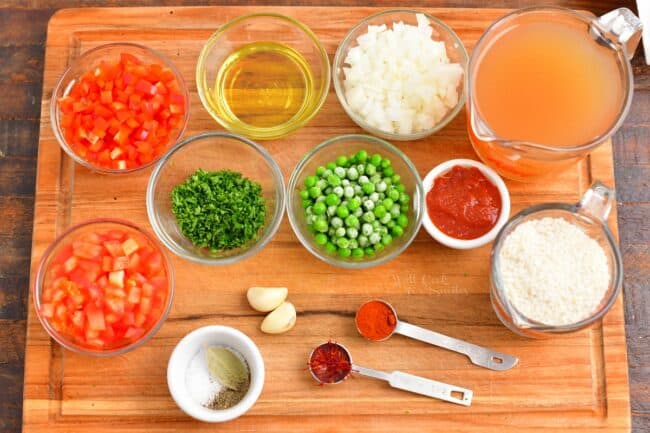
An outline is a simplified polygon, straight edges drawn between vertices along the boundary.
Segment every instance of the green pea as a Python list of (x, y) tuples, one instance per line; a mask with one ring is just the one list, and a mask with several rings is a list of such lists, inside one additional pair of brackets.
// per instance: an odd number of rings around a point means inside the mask
[(344, 237), (341, 237), (336, 240), (336, 245), (340, 248), (348, 248), (349, 244), (349, 240), (348, 239)]
[(400, 204), (400, 209), (401, 213), (405, 213), (404, 214), (408, 213), (409, 209), (409, 205), (407, 204), (402, 204), (401, 206)]
[(342, 155), (343, 156), (339, 156), (336, 160), (336, 164), (339, 166), (344, 167), (348, 164), (348, 159), (347, 157)]
[(374, 245), (374, 248), (375, 252), (378, 252), (383, 250), (384, 249), (384, 245), (382, 243), (378, 243)]
[(365, 175), (370, 176), (374, 176), (372, 175), (376, 174), (376, 166), (371, 164), (368, 164), (365, 168)]
[(304, 183), (307, 188), (314, 187), (312, 186), (316, 185), (317, 180), (318, 180), (316, 176), (307, 176), (305, 179)]
[[(385, 167), (383, 171), (383, 175), (387, 177), (391, 177), (394, 175), (394, 171), (392, 167), (388, 166), (386, 167)], [(382, 167), (383, 165), (383, 160), (382, 162)]]
[(367, 211), (362, 215), (362, 219), (367, 223), (371, 223), (371, 222), (375, 221), (375, 216), (373, 212), (369, 211)]
[(332, 193), (331, 193), (329, 194), (328, 194), (325, 200), (325, 202), (328, 206), (332, 206), (337, 205), (340, 203), (340, 199), (336, 194)]
[(317, 219), (314, 223), (313, 226), (315, 230), (322, 233), (327, 232), (329, 226), (326, 220), (321, 219)]
[(333, 253), (337, 251), (337, 249), (336, 245), (331, 242), (327, 242), (327, 243), (325, 246), (326, 251), (330, 253)]
[[(389, 159), (385, 158), (383, 159), (382, 159), (380, 164), (382, 168), (386, 169), (391, 166), (391, 162)], [(385, 173), (385, 170), (384, 171)]]
[(368, 156), (367, 151), (363, 150), (361, 150), (357, 152), (356, 156), (359, 162), (363, 162), (362, 163), (366, 161)]
[(312, 205), (312, 201), (308, 199), (303, 199), (302, 202), (302, 207), (306, 209), (307, 208)]
[(320, 188), (316, 186), (313, 186), (309, 188), (309, 195), (311, 198), (315, 198), (321, 195), (321, 190)]
[(357, 197), (353, 197), (348, 203), (348, 206), (347, 206), (350, 211), (355, 211), (360, 208), (361, 204), (361, 200)]
[(402, 236), (403, 232), (403, 228), (402, 227), (398, 225), (394, 225), (391, 230), (392, 235), (395, 237), (397, 237)]
[(387, 212), (387, 210), (384, 206), (380, 204), (381, 205), (376, 206), (374, 210), (374, 214), (377, 218), (381, 218), (385, 216)]
[(315, 204), (314, 205), (312, 209), (313, 213), (317, 215), (321, 215), (325, 213), (327, 209), (326, 205), (321, 201), (322, 202), (318, 202)]
[(393, 188), (394, 189), (390, 189), (387, 194), (388, 198), (390, 198), (394, 202), (398, 200), (399, 198), (399, 192), (398, 190)]
[(337, 251), (340, 256), (345, 258), (350, 257), (351, 253), (351, 250), (348, 248), (341, 248)]
[(398, 225), (399, 226), (405, 229), (408, 224), (408, 219), (406, 215), (402, 214), (397, 217), (397, 221), (396, 221)]
[(397, 174), (394, 174), (391, 179), (394, 184), (398, 184), (401, 180), (401, 176)]
[(362, 189), (365, 194), (370, 194), (374, 192), (375, 190), (375, 186), (373, 183), (369, 182), (362, 184)]
[(349, 227), (358, 227), (359, 225), (359, 221), (357, 217), (353, 215), (349, 215), (345, 220), (345, 225)]
[(315, 235), (315, 240), (316, 244), (321, 245), (326, 245), (328, 241), (328, 236), (322, 233), (319, 233)]
[(356, 248), (352, 250), (352, 257), (357, 258), (362, 258), (364, 255), (364, 250), (360, 248)]
[(376, 167), (380, 166), (382, 159), (381, 155), (377, 154), (373, 154), (370, 159), (370, 164), (371, 164)]
[(358, 162), (356, 155), (352, 155), (349, 157), (348, 164), (348, 165), (355, 164)]
[(330, 174), (332, 175), (328, 176), (327, 181), (328, 184), (334, 187), (341, 185), (341, 178), (335, 174)]
[(397, 191), (401, 193), (405, 192), (405, 186), (402, 184), (400, 184), (396, 186), (397, 190)]
[(349, 215), (349, 211), (347, 207), (340, 205), (339, 207), (338, 205), (336, 212), (337, 216), (341, 218), (345, 218)]
[(330, 170), (334, 170), (336, 167), (336, 163), (332, 162), (330, 162), (326, 164), (326, 168)]
[(403, 193), (400, 193), (399, 201), (400, 203), (405, 204), (409, 202), (410, 198), (407, 194)]
[(386, 235), (382, 236), (382, 240), (381, 241), (383, 245), (389, 245), (392, 241), (393, 239), (391, 235), (389, 234), (384, 234)]
[(387, 209), (390, 209), (393, 205), (394, 204), (393, 200), (389, 198), (385, 198), (382, 202), (383, 206)]
[(326, 170), (326, 168), (324, 166), (318, 166), (316, 170), (316, 175), (321, 177)]
[(309, 198), (309, 194), (307, 190), (301, 190), (299, 194), (302, 199), (307, 199)]
[(364, 250), (364, 254), (368, 256), (370, 256), (374, 255), (375, 251), (373, 247), (366, 247)]

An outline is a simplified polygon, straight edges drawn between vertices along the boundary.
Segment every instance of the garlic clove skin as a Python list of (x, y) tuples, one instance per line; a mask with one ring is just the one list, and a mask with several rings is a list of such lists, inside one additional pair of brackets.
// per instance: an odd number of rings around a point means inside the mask
[(247, 292), (247, 298), (250, 305), (254, 310), (261, 312), (268, 312), (273, 310), (280, 306), (285, 300), (288, 293), (288, 289), (283, 287), (274, 288), (272, 287), (250, 287)]
[(295, 308), (293, 304), (289, 302), (283, 302), (280, 306), (268, 314), (262, 322), (261, 327), (262, 332), (269, 334), (278, 334), (286, 332), (293, 328), (296, 322), (296, 318), (297, 316)]

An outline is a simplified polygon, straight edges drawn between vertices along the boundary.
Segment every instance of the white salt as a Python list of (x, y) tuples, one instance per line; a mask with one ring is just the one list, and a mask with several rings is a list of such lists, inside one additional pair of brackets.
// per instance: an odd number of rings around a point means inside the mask
[(213, 379), (209, 372), (205, 352), (201, 349), (194, 355), (189, 364), (186, 374), (186, 382), (187, 388), (190, 394), (195, 401), (203, 406), (207, 406), (221, 390), (222, 386), (219, 382)]

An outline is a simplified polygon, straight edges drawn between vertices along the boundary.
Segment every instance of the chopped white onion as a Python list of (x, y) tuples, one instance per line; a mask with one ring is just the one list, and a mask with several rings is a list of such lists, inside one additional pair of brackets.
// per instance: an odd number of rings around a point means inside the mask
[(433, 29), (424, 14), (416, 14), (418, 26), (395, 22), (389, 30), (386, 25), (368, 26), (368, 32), (356, 38), (358, 45), (350, 49), (345, 59), (343, 87), (346, 101), (350, 109), (371, 126), (388, 133), (409, 134), (433, 128), (458, 102), (458, 89), (463, 73), (462, 65), (449, 62), (444, 42), (432, 40)]

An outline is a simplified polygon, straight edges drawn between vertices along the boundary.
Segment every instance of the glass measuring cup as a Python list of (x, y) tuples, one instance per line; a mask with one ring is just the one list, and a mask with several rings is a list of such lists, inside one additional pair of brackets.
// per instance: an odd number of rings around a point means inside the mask
[[(621, 290), (623, 278), (622, 260), (619, 249), (613, 236), (607, 225), (607, 218), (614, 202), (614, 191), (597, 181), (586, 192), (578, 203), (574, 205), (559, 203), (542, 204), (528, 208), (511, 218), (498, 235), (491, 252), (491, 284), (490, 295), (493, 308), (503, 324), (516, 333), (526, 337), (537, 338), (547, 337), (551, 335), (571, 332), (586, 328), (603, 317), (613, 305)], [(601, 246), (606, 256), (610, 278), (607, 290), (595, 311), (579, 322), (567, 325), (549, 325), (532, 320), (520, 312), (509, 300), (504, 287), (500, 272), (500, 252), (505, 240), (516, 227), (527, 221), (545, 218), (545, 217), (562, 218), (578, 227)]]
[(311, 352), (308, 365), (313, 378), (321, 384), (338, 384), (344, 381), (352, 372), (388, 382), (391, 387), (437, 399), (465, 406), (470, 406), (474, 394), (471, 390), (398, 371), (386, 372), (356, 365), (352, 361), (350, 353), (347, 348), (340, 344), (332, 342), (328, 342), (318, 346)]
[[(467, 356), (473, 364), (485, 368), (496, 371), (502, 371), (509, 370), (518, 364), (518, 358), (504, 353), (499, 352), (420, 327), (399, 320), (396, 311), (392, 305), (382, 300), (376, 299), (365, 303), (358, 309), (355, 321), (359, 333), (366, 338), (372, 341), (382, 341), (386, 340), (395, 334), (399, 334)], [(374, 339), (365, 334), (362, 326), (360, 326), (359, 319), (360, 314), (365, 306), (371, 306), (375, 304), (384, 308), (389, 317), (390, 333), (379, 339)]]
[[(633, 92), (633, 76), (630, 62), (641, 36), (641, 21), (628, 9), (622, 7), (597, 18), (590, 17), (565, 8), (553, 7), (532, 7), (515, 11), (494, 22), (480, 38), (472, 52), (466, 77), (468, 131), (471, 143), (479, 157), (503, 176), (514, 180), (527, 181), (564, 169), (575, 163), (608, 139), (617, 131), (629, 111)], [(594, 129), (584, 134), (586, 124), (577, 123), (579, 108), (597, 106), (586, 102), (587, 98), (575, 98), (570, 101), (584, 100), (583, 105), (576, 101), (574, 119), (554, 118), (559, 123), (546, 129), (548, 119), (540, 115), (542, 109), (551, 115), (555, 112), (549, 98), (547, 106), (526, 94), (530, 89), (539, 89), (529, 95), (550, 95), (541, 85), (536, 69), (529, 70), (526, 65), (536, 65), (540, 56), (526, 60), (525, 54), (515, 56), (513, 46), (509, 45), (511, 56), (506, 56), (502, 50), (497, 57), (495, 46), (508, 32), (532, 25), (544, 25), (545, 22), (572, 29), (579, 39), (584, 31), (584, 45), (571, 45), (573, 53), (590, 54), (597, 52), (612, 66), (610, 72), (615, 82), (606, 81), (608, 86), (618, 86), (613, 92), (619, 96), (610, 98), (611, 105), (604, 100), (596, 101), (605, 105), (609, 111), (597, 122), (587, 115), (588, 121)], [(509, 67), (518, 72), (527, 71), (531, 73), (516, 75), (521, 78), (520, 90), (511, 80), (500, 84), (498, 88), (517, 92), (511, 101), (531, 101), (529, 110), (499, 107), (509, 107), (495, 92), (484, 90), (481, 97), (479, 89), (497, 88), (494, 80), (490, 78), (490, 87), (479, 86), (481, 73), (491, 77), (495, 69), (482, 69), (490, 55), (499, 60), (501, 67)], [(551, 81), (559, 95), (566, 95), (568, 90), (577, 90), (576, 83), (584, 84), (584, 77), (589, 77), (590, 71), (571, 69), (564, 57), (556, 59), (558, 67), (571, 72)], [(549, 142), (534, 142), (526, 139), (533, 129), (524, 127), (528, 118), (544, 131), (562, 131), (572, 137), (561, 144), (557, 135), (547, 135)], [(585, 86), (581, 94), (593, 97), (592, 87)], [(549, 38), (545, 36), (540, 43), (542, 48)], [(504, 136), (506, 128), (512, 136)], [(558, 47), (568, 46), (556, 41)], [(616, 107), (613, 101), (620, 101), (620, 106)], [(512, 114), (521, 115), (517, 121)]]

